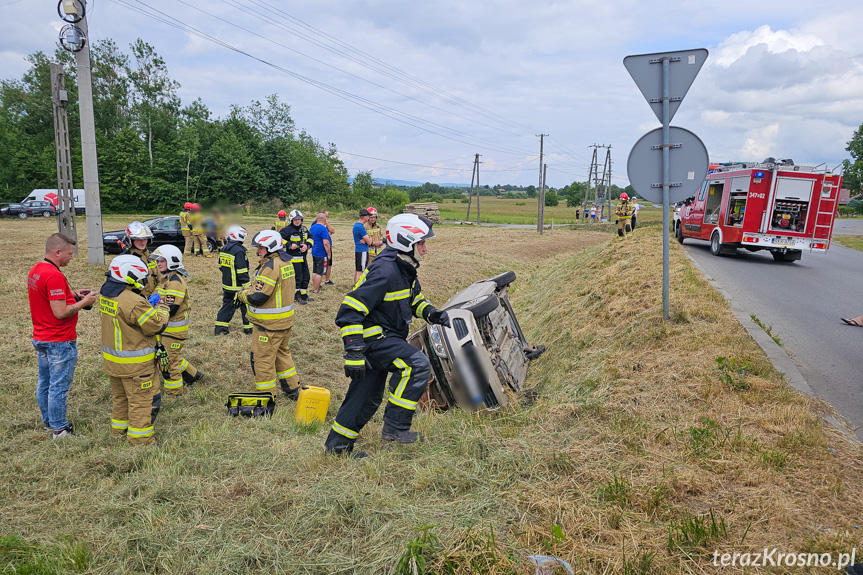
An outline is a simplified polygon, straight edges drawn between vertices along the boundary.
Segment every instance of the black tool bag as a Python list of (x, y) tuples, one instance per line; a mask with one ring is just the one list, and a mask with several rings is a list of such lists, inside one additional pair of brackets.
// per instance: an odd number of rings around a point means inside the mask
[(275, 398), (272, 392), (253, 392), (241, 393), (233, 393), (228, 395), (226, 406), (230, 416), (237, 416), (241, 415), (246, 417), (271, 416), (275, 409)]

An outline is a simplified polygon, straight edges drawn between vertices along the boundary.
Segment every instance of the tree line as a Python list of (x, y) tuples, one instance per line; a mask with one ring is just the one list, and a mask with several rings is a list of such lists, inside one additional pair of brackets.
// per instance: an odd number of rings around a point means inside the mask
[[(124, 52), (110, 38), (91, 45), (93, 94), (102, 205), (105, 212), (172, 211), (186, 201), (205, 203), (271, 202), (275, 197), (286, 205), (309, 202), (330, 207), (356, 208), (376, 198), (364, 196), (348, 184), (348, 173), (333, 144), (323, 145), (311, 135), (296, 129), (289, 107), (274, 94), (245, 106), (233, 105), (225, 118), (216, 118), (200, 99), (184, 105), (178, 95), (179, 83), (172, 78), (165, 62), (152, 46), (140, 39), (130, 45), (129, 54)], [(57, 184), (49, 56), (38, 51), (27, 58), (30, 66), (20, 79), (0, 80), (0, 201), (18, 201), (35, 188), (55, 188)], [(59, 47), (52, 58), (65, 68), (69, 130), (74, 184), (82, 187), (81, 152), (77, 85), (73, 56)]]

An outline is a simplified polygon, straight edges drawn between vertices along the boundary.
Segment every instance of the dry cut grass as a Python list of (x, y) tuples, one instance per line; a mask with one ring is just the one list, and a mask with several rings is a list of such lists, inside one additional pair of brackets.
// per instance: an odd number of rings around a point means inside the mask
[[(712, 551), (756, 551), (767, 545), (790, 551), (848, 551), (859, 543), (861, 450), (817, 418), (828, 407), (792, 392), (731, 315), (720, 296), (701, 279), (676, 245), (672, 246), (672, 321), (661, 322), (661, 253), (658, 229), (637, 230), (634, 240), (609, 242), (609, 234), (559, 229), (538, 238), (533, 231), (441, 226), (419, 274), (427, 296), (439, 303), (473, 280), (512, 268), (519, 274), (511, 295), (529, 339), (550, 349), (531, 369), (529, 383), (540, 396), (504, 414), (420, 413), (415, 426), (429, 437), (423, 445), (396, 447), (380, 442), (380, 414), (364, 429), (360, 443), (376, 456), (358, 463), (322, 455), (326, 426), (294, 426), (289, 403), (281, 401), (271, 421), (229, 420), (222, 407), (227, 392), (252, 388), (248, 345), (236, 323), (229, 338), (210, 336), (220, 294), (215, 260), (190, 260), (194, 307), (189, 359), (207, 371), (207, 381), (165, 405), (157, 423), (157, 447), (132, 449), (109, 438), (110, 394), (98, 354), (98, 317), (84, 313), (79, 324), (79, 366), (70, 400), (70, 416), (85, 438), (52, 443), (41, 430), (33, 396), (36, 368), (29, 336), (25, 275), (42, 251), (27, 241), (52, 232), (48, 221), (0, 222), (0, 234), (8, 270), (1, 278), (0, 347), (5, 394), (0, 395), (0, 496), (0, 566), (30, 557), (47, 572), (138, 573), (533, 573), (523, 558), (530, 553), (552, 554), (572, 562), (578, 573), (713, 573)], [(349, 221), (337, 225), (335, 287), (322, 292), (313, 304), (299, 309), (292, 348), (303, 382), (332, 389), (331, 421), (345, 391), (338, 333), (331, 321), (353, 274)], [(102, 272), (82, 259), (67, 268), (74, 287), (98, 287)]]

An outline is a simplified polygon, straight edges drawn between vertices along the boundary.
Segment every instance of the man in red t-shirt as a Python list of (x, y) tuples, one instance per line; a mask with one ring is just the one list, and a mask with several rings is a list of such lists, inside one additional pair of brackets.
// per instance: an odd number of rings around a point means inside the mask
[(52, 430), (52, 439), (73, 435), (73, 425), (66, 420), (66, 398), (71, 385), (77, 360), (76, 329), (78, 312), (84, 308), (90, 308), (98, 299), (99, 293), (88, 289), (73, 291), (59, 267), (67, 266), (74, 255), (76, 241), (56, 232), (47, 239), (45, 259), (34, 266), (28, 274), (28, 291), (33, 329), (33, 344), (37, 353), (39, 372), (36, 396), (45, 430)]

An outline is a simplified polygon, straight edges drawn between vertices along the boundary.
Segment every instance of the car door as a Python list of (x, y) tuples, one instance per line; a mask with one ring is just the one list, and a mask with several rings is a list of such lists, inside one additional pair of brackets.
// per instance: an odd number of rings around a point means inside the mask
[(179, 226), (178, 219), (168, 217), (153, 223), (150, 227), (154, 237), (152, 243), (153, 248), (167, 244), (176, 245), (176, 238)]

